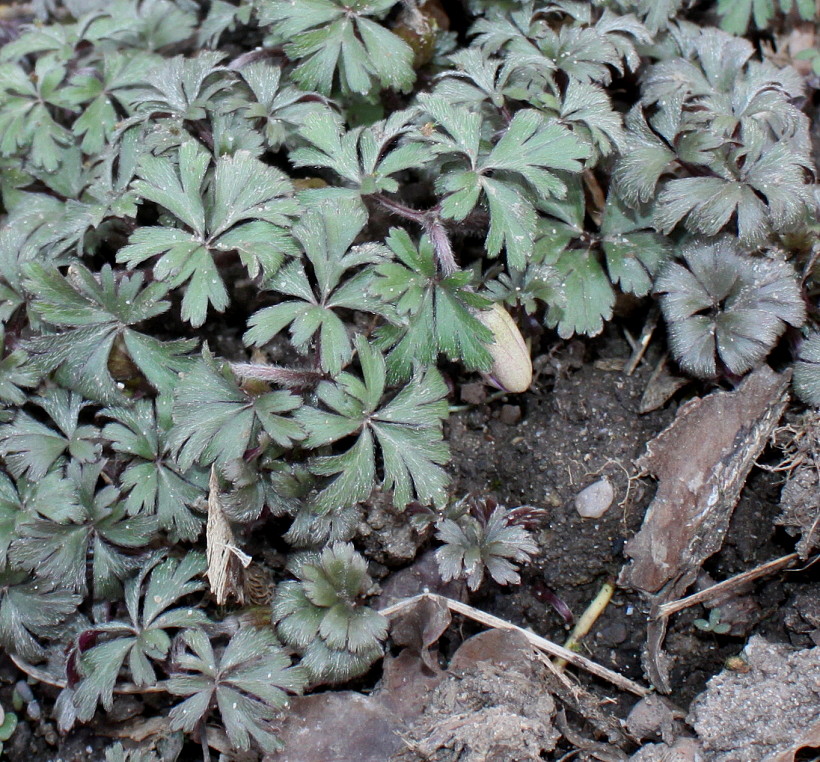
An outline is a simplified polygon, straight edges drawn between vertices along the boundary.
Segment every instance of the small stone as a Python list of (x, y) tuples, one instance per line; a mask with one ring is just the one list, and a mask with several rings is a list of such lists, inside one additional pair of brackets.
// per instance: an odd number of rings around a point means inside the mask
[(521, 406), (505, 404), (501, 408), (499, 415), (500, 422), (510, 426), (517, 424), (522, 418)]
[(600, 518), (610, 507), (614, 499), (614, 490), (608, 479), (605, 477), (590, 485), (577, 494), (575, 498), (575, 507), (580, 516), (584, 518)]

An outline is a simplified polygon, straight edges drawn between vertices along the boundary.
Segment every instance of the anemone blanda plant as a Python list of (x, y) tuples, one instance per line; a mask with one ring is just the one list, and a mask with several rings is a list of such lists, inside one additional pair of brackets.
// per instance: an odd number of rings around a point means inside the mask
[[(338, 683), (365, 670), (382, 653), (387, 624), (368, 605), (368, 560), (355, 543), (374, 488), (384, 491), (397, 514), (412, 502), (438, 516), (439, 561), (445, 577), (510, 584), (537, 549), (520, 510), (465, 511), (448, 493), (448, 378), (476, 371), (507, 392), (525, 392), (532, 380), (531, 351), (539, 336), (597, 335), (612, 317), (619, 294), (660, 299), (677, 362), (693, 375), (741, 374), (763, 361), (786, 328), (810, 327), (793, 267), (812, 262), (811, 247), (793, 244), (817, 210), (801, 79), (794, 71), (760, 59), (748, 40), (689, 22), (687, 3), (624, 0), (608, 3), (470, 1), (458, 35), (444, 8), (389, 0), (262, 0), (197, 4), (180, 0), (36, 0), (37, 25), (8, 21), (0, 54), (0, 455), (0, 643), (19, 660), (47, 663), (63, 689), (56, 707), (62, 731), (114, 704), (125, 684), (162, 694), (173, 727), (201, 741), (205, 723), (220, 722), (237, 747), (277, 748), (270, 726), (292, 694), (310, 682)], [(289, 566), (273, 580), (273, 621), (258, 616), (231, 635), (199, 576), (207, 537), (209, 473), (240, 545), (276, 526)], [(785, 0), (720, 0), (723, 28), (736, 32), (793, 7)], [(798, 391), (813, 405), (818, 395), (816, 338), (805, 340), (795, 372)], [(807, 267), (803, 285), (812, 294), (817, 273)], [(302, 660), (293, 665), (279, 638)], [(113, 759), (139, 757), (113, 748)]]

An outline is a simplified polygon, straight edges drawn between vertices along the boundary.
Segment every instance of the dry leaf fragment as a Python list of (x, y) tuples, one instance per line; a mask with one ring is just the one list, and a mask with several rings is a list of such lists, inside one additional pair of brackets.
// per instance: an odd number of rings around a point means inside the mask
[(208, 507), (208, 516), (206, 528), (206, 542), (208, 569), (207, 574), (211, 591), (219, 605), (225, 604), (230, 597), (240, 603), (244, 603), (243, 569), (248, 567), (252, 559), (237, 546), (230, 524), (222, 508), (219, 491), (219, 481), (215, 464), (211, 469), (209, 484)]

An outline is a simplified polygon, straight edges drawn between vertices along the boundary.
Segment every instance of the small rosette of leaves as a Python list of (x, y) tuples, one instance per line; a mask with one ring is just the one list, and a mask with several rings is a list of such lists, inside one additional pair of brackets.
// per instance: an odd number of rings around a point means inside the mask
[(486, 570), (498, 585), (516, 584), (521, 581), (515, 564), (528, 562), (539, 550), (526, 527), (539, 517), (539, 512), (534, 509), (522, 508), (511, 510), (488, 499), (482, 500), (468, 498), (456, 504), (451, 511), (436, 523), (436, 537), (445, 544), (436, 551), (437, 563), (443, 580), (465, 579), (470, 589), (475, 590), (480, 586)]
[(281, 749), (282, 745), (270, 729), (272, 721), (288, 702), (288, 693), (300, 693), (306, 682), (303, 669), (291, 665), (291, 661), (270, 630), (243, 627), (234, 635), (221, 653), (216, 652), (208, 636), (200, 629), (187, 630), (183, 636), (184, 651), (176, 660), (176, 671), (167, 683), (169, 693), (185, 699), (170, 711), (171, 728), (189, 733), (202, 726), (214, 710), (218, 710), (233, 749), (247, 751), (253, 739), (263, 751), (270, 753)]
[(683, 247), (680, 253), (682, 262), (668, 262), (656, 281), (655, 290), (660, 296), (661, 306), (668, 328), (670, 345), (677, 361), (686, 372), (699, 377), (711, 378), (725, 371), (735, 374), (743, 374), (763, 361), (787, 326), (801, 326), (805, 318), (805, 308), (793, 268), (781, 260), (741, 256), (736, 244), (728, 237), (712, 243), (695, 242)]
[(279, 634), (285, 642), (303, 652), (301, 664), (308, 672), (313, 682), (340, 682), (363, 673), (382, 653), (382, 642), (387, 634), (387, 620), (361, 602), (371, 583), (364, 558), (348, 543), (334, 543), (316, 556), (301, 559), (294, 572), (299, 580), (280, 583), (273, 605), (273, 617)]

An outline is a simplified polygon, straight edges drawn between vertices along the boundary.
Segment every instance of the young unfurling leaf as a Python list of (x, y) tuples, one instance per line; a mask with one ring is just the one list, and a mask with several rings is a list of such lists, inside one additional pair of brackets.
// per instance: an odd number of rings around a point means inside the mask
[(303, 653), (301, 664), (315, 682), (335, 682), (348, 679), (365, 671), (382, 653), (381, 643), (387, 635), (387, 621), (375, 611), (361, 604), (358, 599), (366, 592), (371, 583), (366, 571), (365, 559), (348, 543), (334, 543), (316, 557), (309, 557), (300, 562), (295, 570), (298, 580), (279, 584), (273, 606), (273, 616), (279, 634), (285, 642), (296, 647)]

